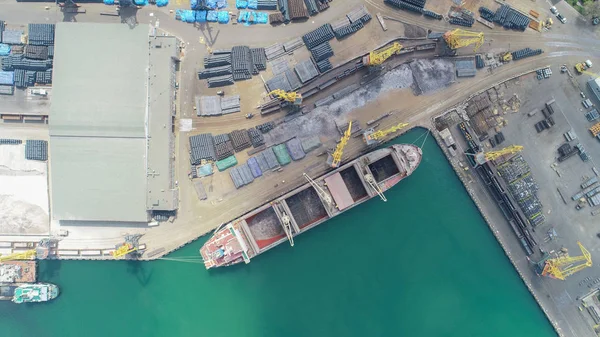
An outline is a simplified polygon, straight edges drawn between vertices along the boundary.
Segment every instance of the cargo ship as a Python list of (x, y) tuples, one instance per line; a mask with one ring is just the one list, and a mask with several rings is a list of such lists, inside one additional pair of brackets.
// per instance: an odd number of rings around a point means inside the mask
[(293, 246), (294, 237), (374, 197), (379, 197), (386, 202), (384, 193), (402, 180), (411, 175), (421, 162), (422, 152), (418, 146), (407, 144), (397, 144), (370, 152), (344, 165), (313, 180), (304, 173), (307, 183), (227, 224), (219, 227), (212, 236), (200, 249), (200, 254), (207, 269), (237, 264), (242, 262), (249, 263), (252, 258), (286, 241)]
[(59, 294), (59, 289), (57, 285), (46, 283), (15, 283), (13, 284), (8, 284), (0, 285), (0, 300), (6, 300), (11, 299), (13, 302), (18, 304), (25, 303), (46, 302), (56, 298)]

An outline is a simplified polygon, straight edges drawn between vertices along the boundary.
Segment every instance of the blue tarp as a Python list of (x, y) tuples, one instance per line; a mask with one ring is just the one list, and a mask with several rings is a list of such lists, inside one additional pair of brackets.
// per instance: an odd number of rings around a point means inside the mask
[(248, 26), (252, 24), (264, 24), (268, 23), (268, 13), (264, 12), (246, 11), (240, 11), (239, 15), (238, 20), (239, 23), (243, 23)]
[[(211, 9), (220, 9), (227, 8), (228, 4), (227, 5), (227, 0), (207, 0), (205, 4), (205, 6)], [(190, 7), (192, 10), (196, 10), (200, 9), (201, 0), (190, 0)]]
[(114, 5), (115, 1), (113, 0), (105, 0), (102, 2), (106, 5)]
[(207, 164), (200, 166), (197, 170), (198, 176), (201, 177), (208, 176), (213, 174), (213, 171), (212, 164)]
[(200, 11), (195, 11), (195, 22), (199, 22), (201, 23), (206, 22), (207, 12), (208, 11), (202, 10)]
[(14, 72), (0, 71), (0, 84), (3, 85), (14, 85)]
[(156, 2), (156, 6), (159, 7), (163, 7), (168, 5), (169, 1), (167, 0), (157, 0)]
[(258, 1), (256, 0), (248, 0), (248, 6), (246, 6), (250, 9), (258, 9)]
[(248, 7), (248, 1), (242, 0), (236, 0), (236, 8), (240, 9), (244, 9)]
[(6, 44), (1, 44), (0, 42), (0, 56), (8, 56), (10, 54), (11, 48), (10, 46)]
[(211, 22), (217, 22), (218, 18), (218, 12), (216, 11), (208, 11), (207, 14), (206, 21)]
[(205, 11), (180, 10), (176, 10), (176, 19), (177, 19), (181, 21), (189, 23), (200, 22), (206, 22), (206, 16), (207, 12)]
[(219, 11), (218, 14), (218, 22), (222, 24), (226, 24), (229, 23), (229, 15), (228, 11)]
[(134, 0), (134, 3), (138, 6), (144, 6), (148, 5), (148, 0)]
[(249, 167), (251, 171), (254, 178), (258, 178), (258, 177), (262, 176), (262, 170), (261, 170), (257, 160), (255, 157), (250, 157), (252, 158), (248, 159), (247, 164)]

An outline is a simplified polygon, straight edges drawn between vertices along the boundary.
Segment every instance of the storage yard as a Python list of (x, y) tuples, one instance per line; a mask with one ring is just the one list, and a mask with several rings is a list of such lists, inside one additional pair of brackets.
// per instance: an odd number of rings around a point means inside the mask
[[(578, 241), (596, 258), (599, 243), (594, 220), (598, 210), (597, 166), (593, 160), (599, 158), (597, 96), (588, 73), (578, 75), (573, 66), (593, 57), (600, 47), (590, 25), (564, 2), (555, 5), (569, 23), (547, 21), (554, 15), (545, 3), (466, 1), (461, 7), (444, 0), (231, 1), (136, 3), (140, 8), (88, 3), (76, 7), (40, 6), (36, 3), (1, 2), (3, 41), (0, 80), (1, 148), (0, 178), (13, 183), (0, 184), (0, 207), (14, 211), (0, 223), (3, 243), (38, 240), (68, 228), (55, 253), (58, 258), (106, 259), (129, 254), (125, 234), (141, 234), (141, 259), (155, 259), (246, 213), (250, 232), (262, 249), (286, 236), (271, 207), (256, 209), (306, 183), (303, 173), (316, 178), (332, 168), (326, 163), (346, 130), (351, 133), (341, 159), (343, 164), (368, 150), (362, 135), (367, 129), (384, 130), (407, 123), (379, 140), (385, 141), (417, 125), (433, 130), (500, 242), (561, 336), (592, 336), (600, 306), (592, 298), (600, 278), (593, 268), (584, 269), (563, 281), (540, 277), (535, 265), (560, 254), (579, 255)], [(171, 55), (167, 36), (153, 40), (150, 52), (100, 70), (96, 64), (80, 64), (78, 43), (87, 44), (106, 59), (115, 52), (100, 48), (103, 39), (93, 42), (80, 35), (59, 41), (60, 21), (130, 24), (138, 36), (168, 35), (177, 37), (177, 55)], [(318, 222), (328, 214), (310, 188), (285, 200), (300, 229)], [(83, 193), (76, 215), (68, 206), (80, 200), (67, 197), (75, 186), (124, 192), (111, 195), (123, 207), (112, 212), (87, 208), (95, 193)], [(107, 140), (93, 149), (108, 149), (104, 156), (88, 156), (93, 136), (125, 137), (141, 146), (118, 146)], [(104, 115), (113, 122), (102, 122), (88, 100), (105, 109), (109, 103), (139, 113)], [(69, 83), (67, 70), (97, 76), (92, 82), (61, 91), (61, 83)], [(474, 166), (481, 151), (491, 154), (512, 145), (523, 149)], [(86, 226), (63, 226), (50, 220), (57, 217), (86, 222)], [(144, 79), (138, 61), (161, 70)], [(110, 36), (126, 47), (132, 35), (121, 31)], [(111, 72), (119, 82), (109, 84), (102, 74)], [(80, 139), (75, 147), (65, 146), (68, 137)], [(138, 156), (144, 144), (149, 147), (148, 158)], [(73, 104), (79, 104), (79, 114), (67, 115)], [(149, 116), (149, 130), (143, 130), (144, 120), (135, 116)], [(149, 93), (128, 91), (148, 85)], [(358, 179), (346, 173), (341, 172), (344, 180)], [(31, 194), (20, 191), (31, 183)], [(60, 60), (60, 50), (72, 57)], [(349, 191), (357, 199), (365, 192)], [(67, 165), (77, 158), (80, 166)], [(139, 170), (148, 162), (151, 170)], [(133, 179), (119, 172), (132, 172)], [(102, 199), (99, 206), (112, 204)], [(124, 255), (114, 253), (121, 246)]]

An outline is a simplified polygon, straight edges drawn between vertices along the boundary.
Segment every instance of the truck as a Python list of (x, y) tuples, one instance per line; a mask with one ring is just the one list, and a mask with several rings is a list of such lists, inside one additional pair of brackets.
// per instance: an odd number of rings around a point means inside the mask
[(582, 74), (583, 72), (584, 71), (592, 67), (593, 66), (592, 62), (588, 59), (588, 60), (576, 64), (575, 67), (576, 70), (578, 74)]

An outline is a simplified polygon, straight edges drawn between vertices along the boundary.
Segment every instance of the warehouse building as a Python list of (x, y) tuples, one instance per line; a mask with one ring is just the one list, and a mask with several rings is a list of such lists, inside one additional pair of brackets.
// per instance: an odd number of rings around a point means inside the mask
[(57, 23), (56, 36), (52, 102), (49, 125), (50, 131), (50, 182), (52, 219), (64, 221), (140, 222), (148, 222), (154, 211), (172, 211), (178, 208), (178, 193), (174, 184), (173, 153), (174, 149), (173, 122), (175, 111), (174, 101), (178, 47), (176, 37), (156, 36), (154, 28), (143, 24), (132, 28), (119, 24), (72, 23)]
[(588, 84), (588, 86), (593, 93), (597, 100), (598, 99), (600, 102), (600, 78), (595, 78), (597, 79), (592, 79), (587, 82)]

